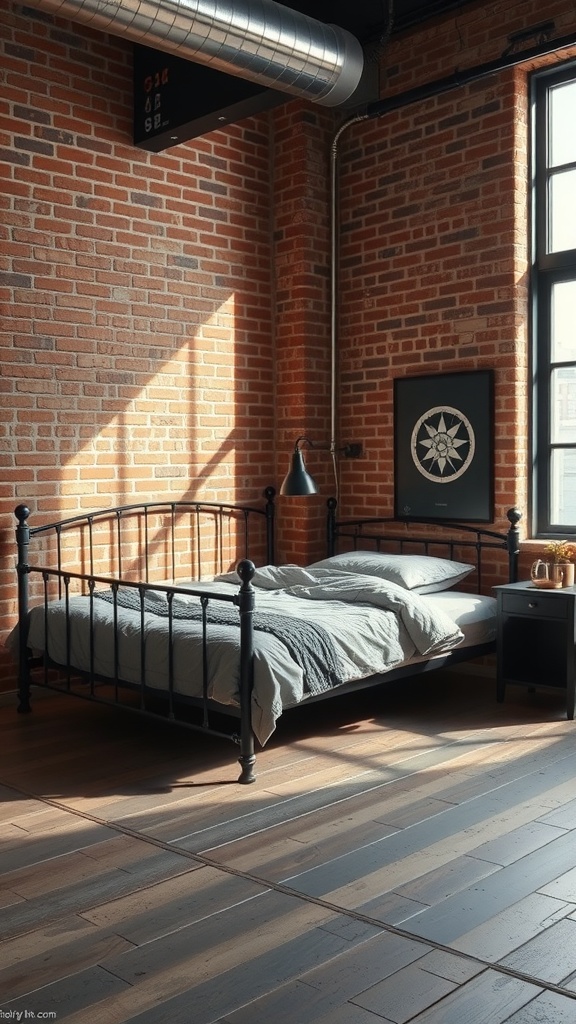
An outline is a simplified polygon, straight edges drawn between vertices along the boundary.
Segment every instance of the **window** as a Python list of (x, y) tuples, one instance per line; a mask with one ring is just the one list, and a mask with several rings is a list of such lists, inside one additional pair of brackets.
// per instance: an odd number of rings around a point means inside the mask
[(536, 75), (533, 82), (534, 244), (533, 258), (534, 334), (534, 486), (535, 534), (576, 533), (576, 131), (576, 64), (572, 63), (561, 70)]

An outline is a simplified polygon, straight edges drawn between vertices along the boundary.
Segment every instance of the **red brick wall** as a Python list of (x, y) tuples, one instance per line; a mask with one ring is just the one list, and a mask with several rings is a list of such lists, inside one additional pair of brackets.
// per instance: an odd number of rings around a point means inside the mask
[[(150, 495), (256, 500), (265, 484), (281, 482), (295, 438), (305, 433), (321, 444), (331, 440), (330, 146), (341, 115), (300, 101), (155, 156), (132, 147), (130, 46), (118, 40), (5, 1), (0, 27), (3, 71), (0, 98), (0, 310), (2, 317), (0, 489), (0, 635), (14, 622), (13, 506), (26, 500), (38, 522), (62, 513)], [(392, 379), (398, 375), (493, 367), (496, 375), (496, 523), (511, 504), (526, 508), (528, 495), (527, 70), (517, 68), (419, 102), (345, 130), (339, 145), (340, 264), (338, 278), (337, 441), (363, 441), (363, 458), (339, 461), (340, 507), (344, 516), (365, 510), (368, 501), (387, 514), (393, 506)], [(394, 36), (382, 59), (381, 92), (385, 98), (501, 56), (512, 32), (542, 22), (541, 3), (496, 1), (469, 5), (459, 15), (429, 22), (423, 31)], [(305, 456), (322, 492), (310, 501), (279, 499), (279, 558), (304, 561), (322, 554), (325, 498), (335, 490), (328, 453), (314, 449)], [(553, 0), (545, 6), (558, 37), (576, 29), (571, 0)]]
[[(339, 263), (336, 297), (339, 309), (337, 408), (338, 442), (362, 441), (365, 453), (359, 461), (340, 460), (340, 510), (344, 516), (365, 513), (368, 499), (382, 515), (393, 513), (393, 383), (394, 377), (489, 368), (495, 372), (495, 526), (506, 529), (506, 510), (515, 504), (524, 511), (523, 530), (529, 534), (529, 309), (528, 74), (533, 68), (558, 61), (559, 53), (406, 104), (380, 118), (354, 123), (342, 133), (338, 147)], [(509, 47), (510, 34), (542, 22), (541, 7), (535, 2), (512, 6), (499, 2), (471, 5), (456, 17), (428, 22), (425, 29), (394, 38), (382, 60), (382, 98), (395, 97), (466, 69), (498, 60)], [(555, 21), (554, 36), (576, 34), (573, 9), (564, 1), (547, 5), (546, 16)], [(522, 45), (539, 42), (537, 34)], [(308, 420), (318, 403), (308, 406)]]
[(13, 4), (1, 4), (2, 89), (0, 93), (0, 310), (2, 317), (0, 380), (0, 638), (15, 620), (13, 506), (26, 501), (37, 524), (65, 513), (154, 497), (256, 500), (273, 476), (274, 381), (271, 313), (272, 271), (268, 117), (257, 118), (161, 154), (148, 154), (132, 146), (131, 44)]
[[(302, 103), (290, 103), (276, 113), (274, 133), (274, 210), (276, 270), (276, 419), (277, 478), (280, 483), (287, 470), (296, 439), (307, 435), (317, 445), (330, 445), (331, 348), (330, 343), (330, 145), (334, 130), (333, 115), (320, 107)], [(323, 520), (326, 496), (333, 492), (327, 452), (306, 447), (306, 461), (321, 490), (318, 496), (300, 499), (278, 497), (278, 527), (279, 559), (305, 564), (323, 544)]]

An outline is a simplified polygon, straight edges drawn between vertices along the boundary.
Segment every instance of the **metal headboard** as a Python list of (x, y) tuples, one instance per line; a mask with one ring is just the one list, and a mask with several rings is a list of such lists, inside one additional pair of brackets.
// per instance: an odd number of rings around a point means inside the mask
[[(516, 582), (518, 575), (518, 560), (520, 540), (519, 523), (523, 515), (517, 508), (508, 509), (507, 516), (510, 526), (505, 533), (466, 524), (428, 519), (411, 519), (371, 516), (354, 519), (337, 519), (337, 500), (332, 498), (327, 501), (327, 551), (329, 556), (334, 555), (344, 539), (352, 549), (357, 549), (363, 544), (369, 544), (372, 550), (395, 550), (399, 553), (429, 553), (434, 549), (443, 548), (447, 557), (453, 558), (459, 549), (472, 549), (475, 554), (478, 587), (481, 591), (482, 577), (482, 554), (489, 549), (507, 550), (509, 582)], [(423, 527), (434, 527), (433, 531), (424, 534)]]

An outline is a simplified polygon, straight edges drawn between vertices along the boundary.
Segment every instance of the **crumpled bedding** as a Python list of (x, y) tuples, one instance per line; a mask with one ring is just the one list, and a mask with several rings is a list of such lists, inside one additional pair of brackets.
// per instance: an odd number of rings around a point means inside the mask
[[(429, 657), (448, 651), (462, 642), (463, 634), (455, 622), (425, 599), (398, 586), (374, 578), (332, 569), (303, 569), (297, 566), (266, 566), (257, 570), (252, 581), (256, 594), (256, 608), (263, 613), (280, 614), (298, 619), (315, 622), (330, 634), (338, 660), (339, 678), (346, 682), (386, 672), (415, 657)], [(302, 670), (279, 639), (268, 633), (254, 633), (254, 686), (252, 698), (252, 722), (255, 735), (262, 746), (270, 736), (282, 711), (305, 698), (306, 683)], [(140, 683), (144, 649), (146, 683), (162, 691), (168, 689), (168, 624), (164, 615), (146, 611), (143, 639), (140, 635), (140, 612), (119, 608), (118, 613), (118, 675), (127, 682)], [(209, 625), (208, 663), (210, 680), (209, 697), (224, 705), (238, 706), (240, 632), (237, 627), (215, 623)], [(201, 625), (180, 617), (173, 624), (174, 692), (195, 696), (201, 695)], [(114, 678), (113, 608), (104, 601), (94, 601), (93, 608), (95, 674)], [(90, 670), (90, 599), (84, 596), (70, 598), (71, 626), (68, 640), (72, 667)], [(67, 660), (66, 615), (63, 600), (48, 605), (48, 650), (53, 661), (65, 665)], [(237, 573), (229, 573), (205, 583), (175, 584), (215, 597), (219, 593), (236, 593), (239, 585)], [(43, 606), (30, 611), (29, 646), (38, 652), (45, 649)], [(148, 607), (166, 602), (165, 594), (157, 590), (148, 594)], [(176, 594), (173, 600), (180, 610), (199, 597)]]
[[(397, 613), (417, 653), (426, 657), (441, 653), (454, 647), (464, 638), (457, 624), (439, 609), (434, 609), (418, 594), (392, 583), (374, 577), (328, 568), (306, 569), (290, 565), (281, 567), (266, 566), (262, 569), (256, 569), (252, 582), (254, 587), (304, 600), (327, 601), (341, 601), (346, 604), (365, 603), (380, 609)], [(230, 574), (225, 574), (216, 580), (230, 580)]]

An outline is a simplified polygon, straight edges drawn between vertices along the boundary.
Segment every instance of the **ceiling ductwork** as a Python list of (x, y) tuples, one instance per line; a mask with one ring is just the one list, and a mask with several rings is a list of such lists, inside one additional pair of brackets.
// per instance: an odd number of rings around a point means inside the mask
[(27, 5), (158, 50), (167, 51), (177, 56), (282, 92), (330, 107), (346, 103), (361, 82), (364, 61), (361, 44), (350, 32), (337, 26), (325, 24), (271, 0), (141, 0), (27, 0)]

